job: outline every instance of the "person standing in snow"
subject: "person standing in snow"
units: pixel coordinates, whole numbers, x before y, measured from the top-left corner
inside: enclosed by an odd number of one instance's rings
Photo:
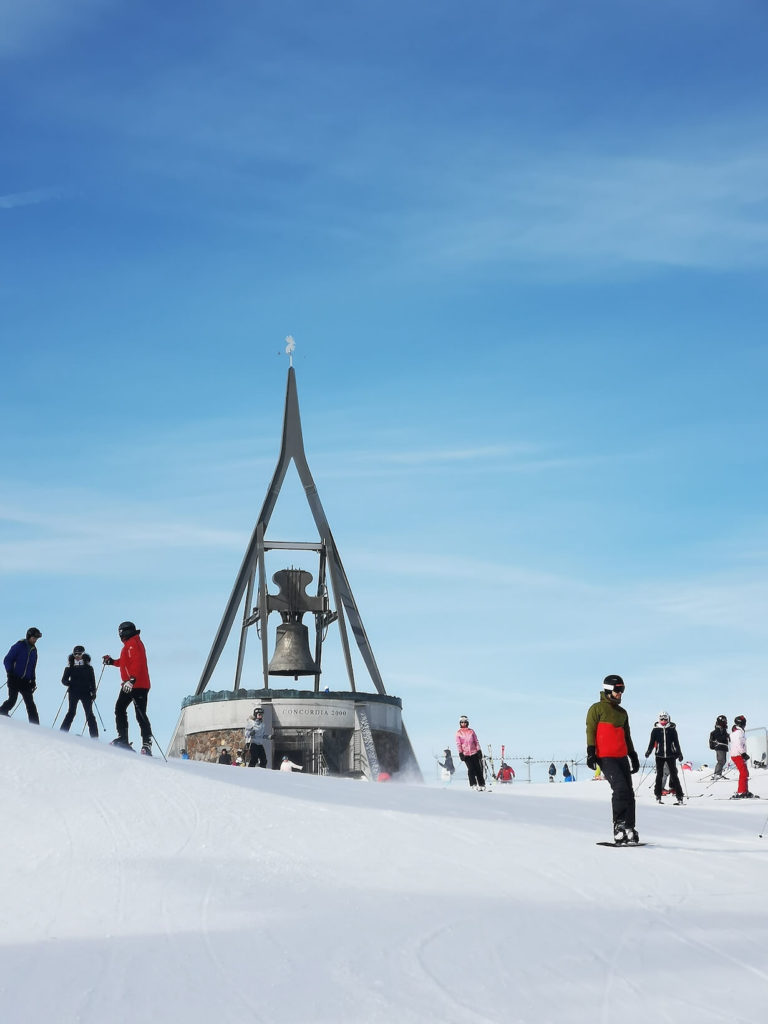
[[[248,767],[253,767],[257,765],[262,768],[267,768],[267,757],[264,744],[267,738],[262,708],[257,706],[247,720],[244,732],[246,746],[249,751]]]
[[[226,748],[223,747],[218,759],[218,763],[231,766],[232,762],[231,756]]]
[[[752,798],[753,794],[748,789],[749,773],[747,763],[749,759],[746,749],[746,738],[745,733],[746,719],[744,715],[735,716],[731,732],[729,749],[731,758],[738,771],[738,781],[737,792],[733,798]]]
[[[635,826],[636,810],[631,775],[639,771],[639,759],[632,742],[627,711],[620,706],[625,687],[623,679],[617,675],[607,675],[603,682],[603,689],[599,701],[589,707],[586,718],[587,766],[594,771],[599,765],[612,790],[612,808],[614,832],[614,842],[619,845],[626,844],[638,844],[639,838]]]
[[[551,762],[548,770],[549,782],[554,783],[556,778],[557,770],[555,765],[554,762]]]
[[[30,724],[39,724],[39,716],[33,695],[36,689],[36,669],[38,654],[36,647],[37,640],[42,637],[41,631],[35,627],[31,627],[27,630],[25,638],[13,644],[4,659],[4,664],[7,674],[8,698],[0,706],[0,715],[8,716],[15,706],[20,694],[24,702]]]
[[[442,777],[445,782],[450,783],[455,772],[455,767],[450,749],[445,747],[444,752],[444,761],[438,761],[438,764],[442,771]]]
[[[496,777],[499,783],[508,784],[513,782],[515,777],[514,769],[503,760]]]
[[[564,782],[571,782],[573,779],[573,777],[570,769],[567,762],[563,764],[562,773],[564,778]]]
[[[117,746],[129,747],[127,709],[133,702],[136,718],[140,728],[142,743],[141,754],[152,756],[152,730],[147,714],[148,693],[151,685],[148,670],[146,651],[138,630],[133,622],[125,621],[118,628],[118,634],[124,645],[119,658],[115,659],[108,655],[103,655],[103,663],[120,668],[122,683],[115,706],[115,719],[118,736],[112,743]]]
[[[471,788],[480,791],[485,791],[485,783],[481,748],[475,731],[469,727],[469,719],[465,716],[461,716],[458,730],[456,734],[456,744],[460,760],[465,763],[467,767],[469,784]]]
[[[280,771],[284,772],[303,771],[303,766],[291,761],[288,755],[284,755],[281,762]]]
[[[68,690],[68,709],[60,727],[61,731],[68,732],[76,715],[78,702],[82,705],[91,738],[98,738],[98,727],[93,711],[93,704],[96,693],[96,680],[90,657],[82,645],[77,645],[68,657],[68,664],[64,671],[61,682]]]
[[[727,728],[727,719],[725,715],[719,715],[716,720],[715,727],[710,734],[709,739],[709,748],[714,751],[716,756],[716,765],[713,773],[713,777],[722,778],[728,752],[729,748],[729,738]]]
[[[682,762],[683,758],[675,725],[670,720],[669,714],[663,711],[659,715],[658,721],[651,732],[645,758],[649,757],[652,751],[655,751],[656,763],[656,775],[654,791],[657,802],[663,803],[662,796],[665,790],[664,776],[666,767],[672,789],[676,798],[675,804],[680,806],[683,802],[683,792],[677,770],[676,761]]]

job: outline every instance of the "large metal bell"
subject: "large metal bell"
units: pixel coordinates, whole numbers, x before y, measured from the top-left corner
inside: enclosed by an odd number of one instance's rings
[[[268,675],[287,676],[314,675],[319,674],[321,670],[315,663],[310,652],[308,627],[298,622],[285,622],[277,626],[275,651],[269,664]]]

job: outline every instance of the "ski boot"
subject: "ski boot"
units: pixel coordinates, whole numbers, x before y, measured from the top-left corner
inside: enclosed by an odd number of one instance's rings
[[[147,756],[152,756],[152,744],[151,739],[142,743],[141,754]]]
[[[628,828],[625,830],[626,840],[627,845],[639,845],[639,836],[637,830],[634,828]]]
[[[118,736],[112,741],[111,741],[110,745],[120,748],[134,750],[131,744],[127,738],[122,736]]]
[[[660,796],[656,798],[657,803],[662,804],[663,806],[663,801],[661,796]]]
[[[629,842],[629,838],[623,822],[614,823],[614,845],[625,845]]]

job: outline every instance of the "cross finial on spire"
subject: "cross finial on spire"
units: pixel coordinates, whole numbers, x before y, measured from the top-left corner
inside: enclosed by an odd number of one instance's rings
[[[295,351],[295,341],[292,335],[288,335],[285,340],[286,344],[285,351],[289,356],[289,365],[292,367],[293,352]]]

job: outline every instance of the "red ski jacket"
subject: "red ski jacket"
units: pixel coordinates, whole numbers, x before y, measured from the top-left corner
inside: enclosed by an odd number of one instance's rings
[[[586,721],[587,746],[595,746],[597,758],[621,758],[636,753],[631,737],[627,711],[610,700],[604,691],[599,700],[588,709]]]
[[[124,682],[131,678],[135,678],[134,688],[148,690],[151,686],[148,670],[146,652],[145,648],[138,632],[125,641],[119,658],[113,661],[113,665],[120,668],[121,677]]]

